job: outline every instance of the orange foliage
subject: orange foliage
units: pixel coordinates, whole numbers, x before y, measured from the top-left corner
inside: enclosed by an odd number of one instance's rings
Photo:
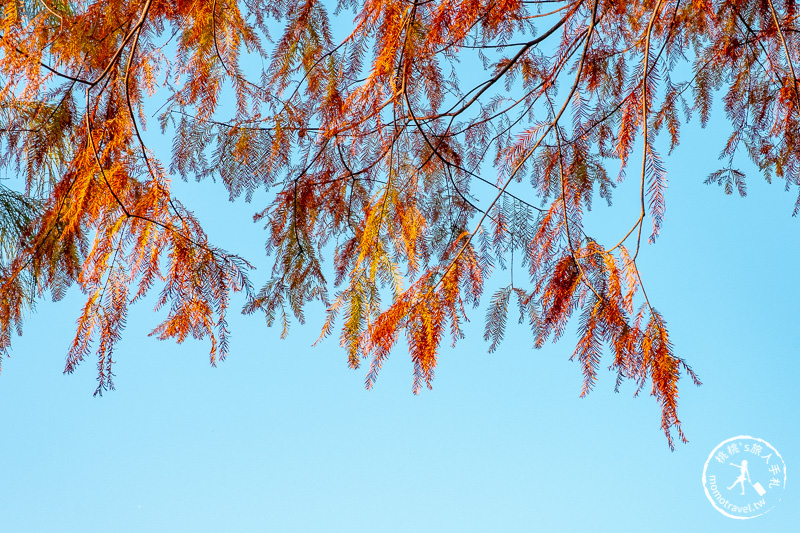
[[[226,316],[231,291],[246,291],[245,313],[261,310],[287,332],[291,314],[302,320],[306,302],[321,301],[329,311],[321,337],[331,334],[342,315],[340,339],[353,368],[368,358],[367,386],[371,386],[400,333],[405,332],[414,366],[414,392],[432,383],[439,346],[447,329],[458,340],[468,305],[477,305],[496,265],[529,268],[491,298],[484,334],[494,351],[503,337],[512,294],[538,345],[562,335],[573,312],[580,314],[576,358],[584,373],[583,395],[593,388],[605,349],[619,380],[632,379],[640,391],[647,383],[662,408],[662,426],[671,447],[673,429],[683,440],[676,409],[680,374],[696,375],[673,351],[664,320],[646,296],[636,264],[644,230],[654,241],[665,217],[666,169],[655,147],[663,130],[672,148],[679,142],[680,127],[696,112],[705,125],[714,93],[722,89],[733,132],[722,152],[728,165],[707,179],[745,194],[744,174],[731,165],[741,148],[768,174],[798,183],[798,83],[792,60],[798,46],[794,1],[575,0],[571,1],[377,0],[328,2],[284,0],[4,0],[0,14],[0,115],[1,163],[25,179],[24,191],[5,191],[0,272],[0,348],[6,353],[26,307],[48,290],[57,299],[75,282],[87,296],[65,367],[70,373],[92,350],[96,351],[100,393],[113,385],[113,353],[130,305],[156,287],[166,316],[152,333],[162,339],[210,338],[212,365],[228,353]],[[258,188],[278,191],[256,218],[265,224],[274,269],[260,290],[251,290],[247,262],[211,244],[197,220],[170,192],[169,174],[200,179],[219,176],[233,198],[250,199]],[[621,242],[601,245],[589,236],[581,218],[597,195],[609,202],[616,183],[605,173],[608,158],[621,161],[620,181],[636,160],[641,202]],[[171,164],[166,169],[144,143],[144,104],[152,98],[164,103],[158,116],[164,132],[173,132]],[[675,67],[690,56],[693,76],[676,82]],[[333,252],[333,282],[325,278],[324,255]]]

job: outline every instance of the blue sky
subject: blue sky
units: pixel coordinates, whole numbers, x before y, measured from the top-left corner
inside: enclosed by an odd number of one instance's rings
[[[206,345],[159,342],[145,336],[157,319],[144,304],[136,306],[117,352],[117,392],[93,399],[95,368],[90,359],[72,377],[60,374],[79,308],[79,294],[55,304],[42,303],[28,321],[0,378],[0,416],[2,420],[0,531],[64,531],[576,531],[790,531],[800,520],[800,507],[791,469],[800,462],[795,376],[799,375],[795,263],[799,237],[791,211],[793,195],[753,179],[748,199],[729,197],[701,183],[714,162],[703,139],[716,139],[713,128],[684,144],[672,157],[667,221],[660,241],[644,250],[643,263],[649,295],[666,317],[676,348],[703,378],[702,388],[683,381],[680,412],[690,443],[670,452],[659,428],[659,408],[648,395],[633,399],[630,384],[614,395],[612,373],[603,373],[594,393],[579,400],[581,377],[578,366],[568,361],[575,335],[568,332],[560,343],[534,352],[525,327],[513,328],[498,353],[488,354],[481,338],[483,308],[474,313],[467,339],[441,353],[433,391],[411,395],[411,364],[402,350],[394,351],[373,391],[363,390],[364,371],[351,371],[334,339],[312,349],[319,321],[313,314],[308,327],[295,326],[286,342],[255,317],[234,317],[232,356],[215,370],[208,365]],[[783,503],[766,515],[742,523],[722,516],[706,501],[700,481],[704,460],[717,443],[741,433],[764,438],[782,453],[790,475]],[[219,215],[212,227],[221,239],[242,234],[250,207],[209,204],[197,206],[200,217],[210,220],[212,205]],[[198,195],[218,186],[179,186]],[[596,216],[619,217],[617,209],[597,209]]]
[[[582,376],[577,364],[567,361],[576,341],[573,328],[559,342],[534,351],[528,329],[511,326],[498,352],[489,355],[482,337],[485,306],[473,311],[465,340],[441,352],[433,391],[411,394],[411,364],[401,346],[393,352],[372,392],[363,389],[364,370],[351,371],[334,337],[312,349],[323,315],[310,312],[308,326],[294,325],[286,341],[258,317],[231,316],[232,355],[216,369],[208,365],[206,344],[160,342],[145,336],[158,321],[145,301],[134,308],[116,355],[117,391],[93,399],[95,367],[89,358],[72,377],[60,374],[82,300],[74,290],[62,303],[42,303],[28,321],[0,375],[0,532],[266,531],[273,532],[404,531],[720,531],[791,532],[800,521],[800,494],[793,474],[800,465],[800,429],[797,418],[800,334],[797,326],[799,221],[790,216],[796,195],[751,173],[748,198],[728,197],[702,182],[717,165],[716,156],[727,128],[723,121],[713,121],[705,131],[687,127],[682,144],[668,160],[667,217],[658,244],[644,247],[640,260],[649,297],[666,318],[676,350],[701,375],[702,388],[683,379],[679,411],[690,443],[670,452],[659,426],[659,407],[647,394],[634,399],[631,383],[614,394],[614,374],[603,372],[593,394],[579,399]],[[781,505],[754,520],[736,521],[719,514],[705,497],[701,482],[704,461],[718,443],[739,434],[764,438],[780,451],[788,469],[788,484]],[[174,184],[179,196],[206,222],[213,241],[263,266],[263,232],[249,221],[263,195],[253,205],[220,203],[226,196],[220,184]],[[592,216],[599,233],[615,234],[637,216],[630,190],[617,193],[613,209],[597,204]],[[502,272],[493,281],[497,287],[506,283]]]

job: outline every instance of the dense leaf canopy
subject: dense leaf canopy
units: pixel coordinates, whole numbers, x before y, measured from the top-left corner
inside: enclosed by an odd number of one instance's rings
[[[439,346],[445,336],[460,338],[468,306],[479,304],[487,280],[502,287],[489,297],[485,336],[494,351],[503,337],[509,309],[530,327],[536,347],[561,336],[572,314],[579,315],[576,359],[584,372],[583,394],[593,388],[604,351],[618,378],[649,389],[662,408],[662,427],[671,446],[674,430],[683,439],[676,408],[681,373],[697,378],[672,349],[664,319],[647,296],[636,263],[645,240],[655,241],[665,216],[666,169],[658,150],[672,150],[690,119],[705,126],[714,99],[721,97],[732,128],[729,139],[720,139],[722,168],[707,180],[745,195],[745,175],[734,165],[737,153],[751,158],[767,178],[798,184],[798,84],[792,60],[800,54],[794,0],[570,0],[342,0],[337,4],[315,0],[4,0],[0,14],[0,163],[24,186],[0,188],[0,347],[6,353],[28,307],[48,291],[57,300],[75,282],[87,296],[67,358],[67,373],[96,351],[100,392],[112,386],[112,357],[130,305],[153,289],[165,316],[153,333],[160,338],[210,338],[212,365],[228,353],[226,316],[232,291],[246,291],[245,313],[263,312],[286,331],[292,314],[302,321],[305,304],[318,300],[328,311],[321,337],[337,332],[352,368],[368,360],[367,386],[371,386],[398,337],[404,334],[414,366],[414,390],[431,385]],[[170,177],[222,180],[232,200],[266,190],[272,203],[257,207],[273,269],[261,276],[261,289],[252,288],[249,263],[211,243],[192,212],[170,192]],[[582,216],[598,198],[611,202],[612,189],[625,180],[640,192],[628,229],[614,242],[598,243]],[[145,108],[157,110],[162,134],[172,138],[171,161],[161,161],[145,141]]]

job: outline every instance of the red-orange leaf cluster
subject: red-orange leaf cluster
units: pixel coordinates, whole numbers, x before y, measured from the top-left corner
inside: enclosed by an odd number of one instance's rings
[[[485,283],[511,272],[490,301],[484,334],[494,351],[504,335],[509,304],[515,300],[537,346],[562,335],[572,314],[579,313],[576,358],[584,373],[583,394],[593,388],[606,349],[619,382],[630,378],[640,391],[648,384],[662,408],[662,426],[671,446],[673,429],[683,438],[676,410],[680,374],[693,372],[674,354],[664,320],[645,294],[637,264],[644,231],[654,242],[666,218],[667,169],[656,148],[666,140],[670,151],[679,143],[681,126],[697,112],[703,125],[720,90],[733,132],[721,152],[726,165],[707,180],[745,195],[745,175],[733,166],[736,153],[745,153],[770,177],[800,184],[800,90],[793,62],[800,44],[793,0],[645,0],[499,1],[471,0],[277,0],[5,0],[0,11],[0,163],[24,184],[0,190],[0,347],[5,353],[28,305],[48,291],[58,299],[73,282],[88,296],[65,365],[69,373],[94,349],[98,360],[99,392],[113,386],[113,354],[130,305],[154,288],[167,315],[152,333],[160,338],[210,338],[212,364],[227,355],[227,313],[231,291],[246,291],[245,312],[263,311],[271,325],[277,319],[286,334],[292,314],[302,322],[307,302],[322,301],[329,313],[321,337],[331,334],[341,319],[340,339],[353,368],[369,358],[368,387],[403,331],[414,363],[414,390],[431,384],[443,335],[460,338],[467,306],[478,304]],[[255,216],[265,226],[273,270],[260,290],[251,290],[245,261],[211,244],[196,218],[170,191],[169,175],[195,179],[220,178],[232,199],[269,189],[274,199]],[[606,200],[632,167],[640,202],[618,243],[597,243],[582,219],[597,197]],[[163,134],[172,134],[171,162],[166,169],[146,144],[144,107],[156,102]],[[612,159],[622,166],[616,182],[606,172]],[[331,272],[323,259],[332,254]]]

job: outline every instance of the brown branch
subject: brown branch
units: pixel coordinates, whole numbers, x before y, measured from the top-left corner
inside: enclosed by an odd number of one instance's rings
[[[796,103],[800,108],[800,93],[798,90],[798,83],[789,49],[779,23],[775,9],[772,0],[767,0],[770,7],[771,14],[780,38],[786,57],[787,62],[790,69],[796,101]]]
[[[487,214],[500,199],[505,190],[525,163],[539,146],[544,139],[557,124],[567,107],[579,84],[588,51],[597,20],[597,11],[599,0],[594,0],[591,21],[585,41],[585,45],[576,70],[576,75],[568,96],[558,113],[550,123],[536,142],[517,163],[507,179],[477,224],[456,255],[450,262],[443,275],[429,291],[433,290],[438,286],[455,264],[457,260],[469,245],[487,217]]]
[[[646,214],[645,195],[646,170],[647,152],[649,148],[648,117],[649,112],[648,107],[648,100],[647,79],[650,73],[649,66],[650,39],[653,25],[658,15],[663,0],[659,0],[655,7],[647,28],[645,36],[645,46],[644,71],[642,82],[643,144],[641,179],[640,191],[641,211],[638,221],[634,226],[638,225],[637,241],[636,250],[633,257],[634,264],[639,253],[643,226],[643,220]]]
[[[564,172],[561,139],[560,126],[555,125],[555,133],[557,142],[560,182],[560,186],[561,190],[560,195],[562,206],[563,221],[570,253],[579,271],[582,280],[595,295],[600,303],[604,303],[606,299],[599,294],[585,272],[576,254],[572,239],[567,211],[566,178]],[[555,112],[552,102],[547,94],[546,96],[552,112]]]

